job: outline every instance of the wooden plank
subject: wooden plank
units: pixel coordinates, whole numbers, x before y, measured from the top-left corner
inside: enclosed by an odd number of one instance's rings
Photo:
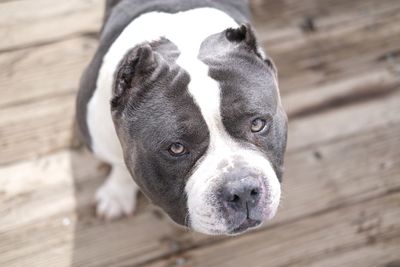
[[[378,98],[387,95],[400,88],[400,78],[395,76],[397,75],[391,71],[384,69],[380,70],[378,69],[370,73],[361,73],[350,78],[337,81],[324,86],[318,86],[309,88],[307,91],[295,92],[283,96],[282,100],[287,114],[289,118],[294,119],[311,115],[323,111],[349,104],[368,101],[374,98]]]
[[[70,146],[73,133],[74,109],[75,97],[81,73],[93,54],[97,41],[91,38],[82,37],[36,48],[30,48],[0,55],[0,68],[6,70],[0,74],[0,85],[3,96],[0,101],[0,148],[2,152],[0,156],[0,164],[7,164],[22,159],[29,159]]]
[[[283,37],[279,38],[267,28],[262,28],[261,35],[266,37],[261,41],[277,64],[280,78],[281,92],[285,94],[295,91],[307,90],[311,86],[324,85],[338,79],[348,78],[361,72],[371,73],[370,68],[378,69],[383,68],[391,69],[398,68],[392,64],[400,61],[397,53],[400,49],[399,42],[400,30],[398,25],[400,21],[399,6],[395,6],[375,18],[364,16],[362,20],[356,24],[340,25],[340,27],[327,28],[310,34],[294,33],[297,24],[288,29],[277,29],[278,33],[287,31],[289,37]],[[388,56],[393,57],[387,61]]]
[[[110,223],[97,220],[94,216],[92,209],[94,190],[104,179],[105,171],[98,161],[94,160],[88,153],[80,153],[65,151],[41,159],[17,164],[0,170],[0,201],[4,204],[0,208],[0,266],[77,266],[97,266],[109,263],[120,257],[134,257],[136,261],[145,261],[149,259],[155,254],[159,255],[160,247],[164,244],[159,240],[166,233],[170,234],[174,232],[172,225],[156,218],[151,209],[147,207],[136,216],[134,220],[126,219]],[[132,237],[127,239],[127,232]]]
[[[400,186],[400,180],[396,179],[400,171],[400,152],[396,147],[400,142],[400,126],[398,122],[367,132],[361,131],[342,141],[333,140],[324,144],[317,144],[302,151],[289,153],[286,159],[286,171],[284,177],[284,183],[283,208],[276,221],[292,220],[309,212],[309,209],[322,210],[343,206],[368,198],[381,195]],[[319,116],[322,121],[324,116]]]
[[[13,106],[6,108],[0,109],[0,116],[1,120],[0,127],[0,164],[7,164],[22,159],[31,159],[70,146],[72,141],[75,94],[65,94],[57,97],[31,103],[24,104],[23,106]]]
[[[230,239],[218,245],[203,247],[180,254],[176,257],[143,266],[161,267],[166,266],[279,266],[328,266],[317,264],[329,261],[335,262],[333,258],[337,257],[337,254],[349,254],[352,250],[362,248],[367,251],[376,249],[374,260],[382,264],[386,264],[394,260],[399,260],[400,242],[400,193],[398,193],[375,199],[312,217],[310,217],[264,231]],[[342,261],[339,266],[369,266],[373,267],[382,265],[375,265],[368,258],[354,252],[352,261]],[[380,248],[387,246],[387,251]]]
[[[320,267],[355,266],[363,266],[367,267],[369,266],[374,267],[378,266],[393,267],[399,266],[400,262],[399,255],[399,239],[394,238],[387,241],[359,248],[352,248],[352,250],[347,250],[341,251],[333,256],[325,258],[322,257],[314,259],[310,259],[307,263],[308,265],[303,264],[303,265],[313,267]]]
[[[38,48],[32,48],[4,54],[0,58],[0,67],[5,70],[0,75],[0,84],[3,96],[0,102],[0,107],[15,105],[57,95],[76,92],[79,79],[84,67],[90,59],[94,51],[97,42],[90,38],[78,38]]]
[[[80,37],[39,47],[29,48],[7,53],[0,54],[0,67],[3,71],[0,74],[0,85],[2,96],[0,100],[0,108],[41,100],[68,93],[76,93],[80,77],[84,68],[91,59],[97,46],[97,41],[92,38],[84,37]]]
[[[310,146],[330,142],[353,135],[357,135],[361,132],[367,132],[375,128],[385,127],[398,122],[399,102],[400,93],[398,89],[393,93],[380,98],[369,100],[365,102],[357,103],[341,108],[333,109],[323,112],[292,120],[289,119],[289,124],[288,151],[296,151],[304,149]],[[295,95],[299,100],[298,104],[303,100],[308,101],[300,95]]]
[[[57,2],[57,4],[50,0],[37,0],[35,1],[25,0],[5,2],[0,4],[0,52],[18,49],[45,44],[58,41],[68,37],[75,36],[98,31],[102,18],[103,6],[105,1],[101,0],[86,0],[88,1],[74,0]]]
[[[39,266],[69,266],[71,258],[74,266],[131,266],[170,254],[180,250],[219,242],[221,238],[213,238],[176,229],[164,216],[160,219],[151,207],[146,206],[140,210],[134,219],[126,219],[111,223],[105,223],[95,219],[91,205],[94,191],[101,181],[105,174],[97,163],[86,153],[71,153],[66,152],[34,161],[11,165],[0,170],[0,189],[0,201],[5,204],[0,210],[0,248],[3,252],[0,257],[0,265],[17,266],[35,263]],[[289,153],[286,162],[287,170],[284,183],[284,198],[282,207],[277,218],[269,224],[269,228],[275,229],[304,217],[313,217],[320,213],[381,196],[389,192],[400,188],[400,180],[395,178],[400,171],[400,152],[397,148],[400,141],[400,122],[384,128],[380,127],[372,131],[366,132],[361,131],[352,137],[327,143],[305,151]],[[303,127],[313,127],[308,122],[304,120]],[[60,256],[60,252],[70,257]]]
[[[327,26],[334,27],[341,24],[354,23],[359,19],[363,19],[367,16],[372,17],[375,15],[397,6],[398,2],[395,0],[386,0],[378,2],[373,0],[357,0],[349,2],[345,0],[304,0],[300,2],[294,0],[276,1],[250,0],[256,24],[269,28],[285,28],[289,26],[300,26],[304,21],[304,17],[312,17],[318,22],[316,26],[322,27]]]
[[[1,217],[1,231],[6,231],[20,227],[32,221],[41,220],[47,217],[50,217],[60,211],[65,211],[69,212],[74,210],[75,201],[73,200],[74,196],[75,174],[72,168],[73,152],[63,151],[45,157],[34,160],[22,162],[6,167],[0,168],[0,198],[1,202],[7,204],[0,207],[0,212],[7,215]],[[96,174],[100,175],[97,184],[95,179],[90,182],[98,185],[101,181],[101,173],[98,169],[98,163],[85,153],[80,158],[85,161],[85,168],[79,168],[79,173],[76,179],[81,183],[85,183]],[[29,209],[36,206],[44,209]],[[65,203],[55,202],[56,201],[65,201]],[[21,212],[26,215],[22,216]]]

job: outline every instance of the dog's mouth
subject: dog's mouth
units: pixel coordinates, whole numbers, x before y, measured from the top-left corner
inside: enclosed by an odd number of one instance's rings
[[[235,235],[240,234],[252,228],[254,228],[261,225],[262,221],[260,220],[255,220],[248,218],[244,220],[240,225],[229,232],[230,235]]]

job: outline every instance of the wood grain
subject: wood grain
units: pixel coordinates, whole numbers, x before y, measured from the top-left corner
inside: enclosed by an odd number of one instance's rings
[[[336,263],[335,258],[343,253],[348,255],[350,250],[362,248],[367,251],[373,251],[374,257],[364,257],[359,254],[354,254],[352,260],[342,261],[340,266],[361,266],[368,267],[383,266],[391,261],[399,259],[398,251],[400,251],[400,211],[398,203],[400,202],[400,194],[396,193],[328,213],[302,219],[290,224],[282,225],[279,229],[275,228],[237,238],[230,239],[218,245],[201,248],[183,253],[176,257],[143,266],[161,267],[172,266],[246,266],[250,264],[255,267],[272,266],[329,266],[320,264],[332,261]],[[232,255],[241,255],[236,258]]]
[[[0,109],[1,124],[0,129],[0,162],[3,164],[8,164],[15,161],[23,159],[32,159],[61,149],[70,146],[73,133],[75,93],[63,95],[56,97],[28,103],[22,106],[13,106],[6,108]]]
[[[0,246],[4,251],[0,259],[0,263],[9,266],[20,263],[34,262],[38,265],[59,266],[127,266],[148,262],[156,258],[164,257],[182,250],[209,245],[223,243],[230,239],[212,238],[179,230],[164,217],[159,218],[153,207],[142,205],[134,220],[126,219],[112,223],[102,222],[94,217],[91,205],[95,188],[99,185],[105,174],[100,167],[87,153],[63,152],[46,158],[14,165],[4,168],[0,171],[2,193],[0,201],[8,204],[0,211],[0,233],[1,237]],[[318,214],[333,212],[367,200],[381,197],[392,191],[400,189],[400,180],[394,178],[399,171],[400,161],[400,151],[395,147],[400,141],[398,133],[400,124],[396,123],[392,129],[377,129],[335,142],[319,146],[304,152],[289,154],[286,161],[287,169],[284,185],[284,198],[282,207],[277,218],[260,232],[268,231],[285,232],[285,225],[294,223],[305,217],[314,218],[318,224]],[[67,253],[70,257],[57,257],[60,251]],[[38,239],[42,240],[40,244],[36,243]],[[14,247],[21,248],[15,252]],[[66,218],[69,224],[65,225]]]
[[[3,54],[0,54],[0,67],[3,71],[0,74],[0,85],[2,97],[0,100],[0,108],[5,108],[20,105],[28,104],[61,95],[76,93],[80,77],[85,66],[93,56],[94,51],[97,46],[97,41],[89,37],[79,37],[70,39],[52,44],[28,48]]]
[[[396,52],[400,50],[399,29],[396,25],[400,24],[399,1],[396,5],[392,6],[378,16],[365,16],[356,23],[349,22],[339,27],[328,27],[309,34],[302,33],[286,38],[268,39],[269,30],[265,29],[266,37],[261,39],[264,46],[275,61],[278,67],[282,94],[287,94],[297,91],[305,91],[311,86],[324,85],[362,73],[371,73],[378,69],[386,68],[390,69],[394,67],[391,61],[386,58],[393,54],[394,62],[400,62]]]
[[[204,236],[180,229],[141,196],[138,210],[134,217],[106,223],[94,217],[93,198],[96,189],[106,177],[108,168],[84,150],[69,150],[73,137],[74,101],[80,74],[97,47],[96,34],[101,24],[104,0],[74,0],[57,3],[49,0],[1,0],[0,6],[0,214],[0,266],[206,266],[297,266],[334,267],[338,266],[391,267],[400,265],[400,178],[400,104],[400,2],[396,0],[311,0],[295,1],[251,0],[255,19],[255,26],[262,44],[278,65],[283,103],[290,117],[283,201],[277,217],[259,230],[234,238]]]
[[[19,0],[0,3],[0,53],[5,52],[57,42],[68,38],[84,34],[97,32],[101,24],[104,1],[100,0],[79,0],[61,1],[56,4],[50,0],[37,0],[33,1],[27,0]]]
[[[400,83],[398,72],[399,30],[399,15],[400,1],[391,1],[378,5],[373,1],[355,1],[349,4],[344,1],[326,1],[321,2],[307,1],[301,5],[294,1],[287,1],[284,6],[267,2],[255,2],[257,24],[262,42],[277,62],[279,68],[281,89],[284,104],[292,120],[299,115],[304,116],[323,111],[328,107],[335,108],[342,99],[362,99],[369,94],[384,94]],[[22,44],[0,55],[0,84],[1,91],[0,106],[4,120],[0,120],[0,147],[3,151],[0,158],[0,164],[8,164],[16,161],[40,156],[70,146],[74,97],[81,72],[92,56],[98,42],[92,37],[84,34],[99,27],[99,18],[93,19],[95,13],[101,13],[100,0],[76,1],[53,5],[47,0],[30,1],[29,0],[2,2],[0,11],[5,27],[0,27],[0,31],[11,27],[24,27],[30,33],[29,26],[40,28],[41,33],[32,30],[32,37],[28,34],[21,34],[16,30],[6,30],[11,34],[23,38],[41,38],[40,45],[35,45],[37,39],[17,41]],[[47,101],[54,103],[51,108],[45,107],[47,114],[52,114],[52,118],[30,116],[31,112],[9,116],[16,110],[30,110],[33,106],[37,108]],[[297,22],[305,17],[312,13],[318,25],[318,31],[310,33],[303,33]],[[44,124],[50,125],[47,119],[58,121],[55,131],[63,134],[46,138],[46,132],[40,130]],[[269,14],[280,12],[284,15],[281,20],[271,20],[258,16],[258,12]],[[32,5],[43,6],[38,12],[28,12]],[[72,109],[64,113],[60,112],[65,105]],[[9,118],[14,118],[11,129]],[[64,20],[74,20],[74,23],[68,23]],[[59,101],[60,108],[57,107],[55,100]],[[52,37],[54,34],[67,37]]]

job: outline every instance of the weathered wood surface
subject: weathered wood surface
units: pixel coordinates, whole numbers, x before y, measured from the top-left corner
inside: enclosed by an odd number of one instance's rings
[[[9,248],[0,258],[0,263],[10,265],[14,262],[27,263],[34,259],[39,265],[58,266],[72,261],[77,266],[120,266],[138,264],[173,253],[177,248],[186,249],[223,242],[219,239],[196,235],[175,229],[166,219],[159,220],[150,207],[142,209],[134,220],[127,219],[111,224],[99,221],[93,217],[91,203],[94,190],[104,176],[104,171],[94,172],[98,164],[85,154],[73,152],[62,152],[36,161],[20,163],[3,169],[0,173],[2,193],[0,202],[8,204],[1,211],[2,222],[0,226],[1,237],[0,248]],[[358,132],[347,138],[323,144],[317,142],[306,150],[289,152],[287,159],[287,169],[285,185],[285,197],[281,211],[270,227],[260,232],[271,231],[279,235],[283,226],[295,224],[302,218],[311,218],[318,225],[319,215],[341,210],[365,201],[384,198],[387,193],[400,190],[400,179],[394,179],[400,171],[400,151],[396,146],[400,141],[400,120],[388,122],[393,128],[379,126],[374,129]],[[302,127],[315,127],[304,118]],[[350,116],[354,106],[342,110]],[[239,242],[239,248],[245,248],[248,244]],[[320,119],[336,113],[332,110]],[[337,216],[338,220],[346,220],[347,216]],[[259,249],[266,252],[265,246],[260,244]],[[99,238],[107,242],[96,243]],[[37,239],[44,240],[38,246]],[[64,225],[66,218],[70,225]],[[60,251],[66,254],[60,258]],[[393,202],[399,208],[399,202]],[[297,242],[302,242],[302,235]],[[330,230],[325,235],[330,236]]]
[[[322,107],[351,95],[352,99],[368,96],[371,90],[376,94],[384,93],[394,83],[399,83],[400,19],[400,1],[394,1],[353,1],[325,1],[305,1],[300,4],[296,1],[266,1],[255,1],[256,20],[261,41],[278,64],[284,104],[288,98],[288,112],[294,111],[295,115],[308,107]],[[102,7],[102,1],[71,1],[55,5],[46,0],[31,1],[22,0],[3,2],[0,10],[2,23],[0,29],[7,38],[0,39],[0,47],[9,45],[19,38],[24,38],[0,54],[0,88],[3,96],[0,100],[0,107],[5,114],[11,114],[14,106],[19,105],[22,109],[27,105],[39,104],[45,98],[59,99],[60,105],[73,105],[74,97],[64,98],[65,94],[73,95],[76,91],[80,73],[92,55],[96,46],[94,38],[96,31],[100,26]],[[20,118],[0,122],[0,149],[5,151],[0,156],[0,164],[6,164],[23,159],[29,159],[70,146],[72,113],[58,119],[68,120],[60,130],[64,132],[53,139],[37,139],[38,135],[43,134],[37,128],[30,125],[39,125],[47,121],[41,117],[30,116],[27,111],[24,118],[30,121],[29,125],[21,122]],[[305,17],[312,17],[316,26],[313,32],[303,33],[301,25]],[[57,106],[47,109],[49,116],[57,111]],[[30,12],[31,5],[47,7]],[[13,26],[26,29],[22,35],[19,30],[11,30]],[[292,101],[298,96],[303,96],[303,101]],[[25,146],[25,140],[31,140],[32,146]],[[38,30],[29,30],[29,26],[41,29],[39,35]],[[276,14],[282,14],[282,19],[276,19]],[[52,143],[57,143],[56,148],[52,148]],[[10,126],[14,130],[5,132]],[[7,134],[8,138],[2,138]]]
[[[216,245],[206,246],[190,250],[170,259],[160,261],[146,266],[163,267],[174,265],[178,262],[185,262],[184,266],[279,266],[382,266],[398,258],[398,252],[400,248],[400,211],[398,203],[400,202],[400,192],[375,199],[334,211],[309,217],[287,224],[282,224],[279,229],[273,228],[250,234],[241,238],[233,238]],[[333,259],[347,251],[361,248],[373,250],[375,254],[371,257],[365,257],[361,254],[350,262],[345,262],[340,265]],[[371,265],[371,259],[378,265]]]
[[[400,1],[355,0],[252,1],[256,27],[261,40],[278,65],[283,101],[290,118],[283,204],[277,218],[258,231],[235,238],[209,237],[180,230],[142,198],[136,217],[110,223],[95,219],[93,212],[93,194],[108,170],[86,152],[69,150],[73,136],[73,106],[79,76],[96,48],[96,35],[102,15],[103,1],[94,0],[54,3],[48,0],[8,0],[0,2],[0,164],[0,266],[264,266],[400,266],[400,260],[400,59]]]
[[[15,1],[12,0],[1,3],[0,30],[0,52],[4,52],[55,43],[75,36],[81,36],[88,33],[97,31],[102,19],[103,6],[106,1],[98,0],[77,0],[61,1],[56,4],[51,0],[37,0],[33,1],[27,0],[19,0]]]

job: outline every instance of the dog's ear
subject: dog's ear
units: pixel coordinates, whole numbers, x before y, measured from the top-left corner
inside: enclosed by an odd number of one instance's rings
[[[267,66],[277,75],[277,70],[274,63],[271,58],[265,55],[265,54],[262,50],[258,44],[255,33],[254,32],[249,24],[243,24],[236,28],[230,28],[225,31],[225,35],[228,41],[239,44],[240,45],[251,52],[256,54],[260,58],[264,61]]]
[[[126,103],[133,88],[143,81],[143,78],[149,76],[157,68],[157,64],[156,55],[149,43],[145,43],[137,46],[130,50],[125,56],[119,65],[116,72],[114,80],[113,91],[113,95],[111,103],[111,107],[113,111],[121,109]]]
[[[249,24],[243,24],[236,28],[230,28],[225,31],[226,38],[231,42],[240,43],[246,45],[246,47],[256,53],[258,53],[258,47],[255,35]]]

